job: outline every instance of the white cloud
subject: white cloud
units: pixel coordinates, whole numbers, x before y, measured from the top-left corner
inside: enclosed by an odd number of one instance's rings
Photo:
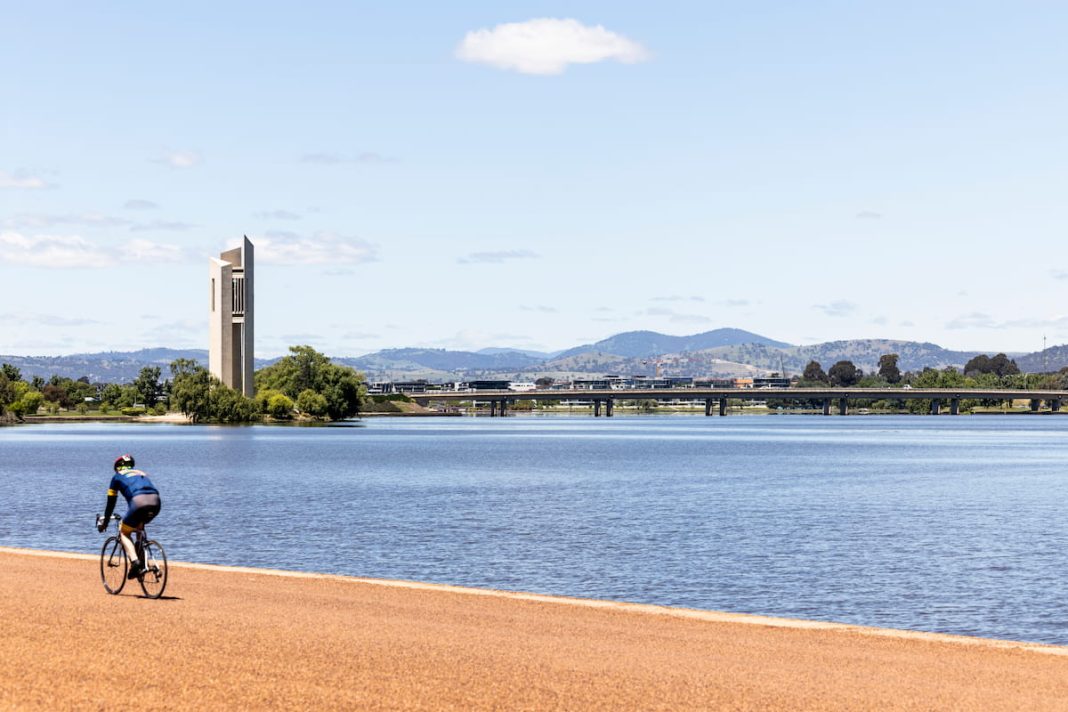
[[[628,64],[644,61],[649,57],[648,51],[639,43],[606,29],[602,25],[588,26],[574,19],[540,18],[517,23],[504,23],[490,29],[480,29],[467,33],[455,51],[456,57],[464,61],[481,63],[526,74],[555,75],[564,72],[569,64],[589,64],[611,59]]]
[[[2,232],[0,236],[0,262],[33,267],[60,268],[91,267],[101,267],[113,264],[114,260],[90,242],[77,235],[42,235],[30,236],[12,232]]]
[[[17,172],[13,174],[0,170],[0,189],[24,189],[28,190],[41,189],[51,187],[48,183],[39,177],[27,175],[21,172]]]
[[[654,307],[645,310],[644,314],[648,316],[661,317],[666,317],[671,323],[690,324],[706,324],[711,322],[710,318],[704,315],[688,313],[681,313],[671,309],[660,307]]]
[[[132,261],[143,263],[175,262],[185,260],[186,254],[176,246],[156,243],[146,240],[132,240],[118,247],[100,245],[93,243],[78,235],[27,235],[15,232],[0,232],[0,262],[31,267],[64,269],[69,268],[96,268],[112,266],[119,262]]]
[[[124,219],[90,211],[85,213],[57,214],[19,214],[4,220],[4,224],[9,227],[35,228],[50,227],[61,225],[68,225],[78,227],[119,227],[129,225],[129,221]]]
[[[877,220],[882,219],[883,215],[882,214],[874,211],[869,210],[865,210],[856,214],[856,219]]]
[[[35,313],[6,313],[0,315],[0,323],[4,323],[20,325],[36,325],[66,327],[70,327],[102,324],[94,319]]]
[[[154,159],[154,162],[167,164],[173,168],[184,169],[198,165],[202,160],[200,154],[192,151],[175,151],[167,154],[160,158]]]
[[[356,164],[372,164],[393,163],[398,162],[396,158],[388,157],[373,151],[366,151],[353,155],[323,152],[306,154],[300,158],[301,162],[325,165]]]
[[[124,204],[124,208],[130,210],[150,210],[157,209],[159,206],[155,202],[142,199],[130,199]]]
[[[378,247],[360,238],[342,236],[335,233],[320,231],[309,237],[303,237],[291,232],[280,232],[269,232],[254,240],[257,259],[266,263],[323,265],[356,264],[376,261],[378,257]]]
[[[843,317],[852,313],[857,309],[856,305],[845,300],[837,300],[828,304],[822,304],[814,305],[813,308],[824,312],[827,316],[836,317]]]
[[[274,210],[270,210],[260,211],[254,214],[254,217],[263,219],[284,220],[288,221],[299,220],[301,219],[301,215],[295,212],[283,209],[276,209]]]
[[[127,242],[123,248],[123,259],[128,261],[145,262],[182,262],[188,257],[182,248],[174,245],[155,243],[151,241],[142,239],[135,239]]]
[[[480,252],[472,253],[464,257],[458,258],[458,262],[462,264],[489,263],[492,264],[499,264],[509,260],[528,259],[538,258],[540,255],[530,250],[523,249],[519,250],[509,250]]]

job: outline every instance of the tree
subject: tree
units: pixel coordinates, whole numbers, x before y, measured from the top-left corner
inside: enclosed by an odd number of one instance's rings
[[[256,389],[271,389],[281,392],[292,400],[297,400],[303,391],[310,390],[322,396],[326,402],[326,415],[332,420],[341,420],[358,414],[360,401],[365,393],[362,375],[351,368],[331,363],[330,359],[306,345],[290,347],[290,354],[256,373]]]
[[[820,363],[812,359],[805,368],[802,375],[803,381],[828,383],[828,376],[824,371]]]
[[[253,401],[237,391],[222,384],[220,380],[194,361],[186,359],[178,359],[169,366],[174,376],[171,393],[173,404],[194,422],[208,421],[228,423],[235,422],[248,422],[256,418],[257,408]]]
[[[990,359],[989,364],[990,371],[1001,377],[1009,376],[1019,374],[1020,370],[1014,360],[1009,359],[1004,353],[999,353]]]
[[[973,376],[977,374],[987,373],[991,373],[990,365],[990,357],[980,354],[969,360],[965,365],[963,370],[966,376]]]
[[[899,354],[885,354],[880,357],[878,375],[888,383],[893,384],[899,383],[902,378],[901,373],[897,365]]]
[[[208,371],[191,360],[185,359],[179,359],[171,364],[170,368],[174,375],[172,393],[172,402],[182,413],[188,416],[194,423],[204,419],[210,418],[210,394],[211,380]]]
[[[139,374],[133,383],[144,405],[149,408],[154,406],[158,399],[161,389],[159,380],[161,372],[160,367],[146,366],[141,369]]]
[[[550,389],[555,382],[555,379],[551,377],[546,376],[542,376],[535,380],[535,384],[536,388],[541,389]]]
[[[14,401],[16,396],[14,387],[12,383],[5,373],[0,372],[0,416],[4,413],[6,408]]]
[[[118,384],[110,383],[103,386],[99,392],[99,397],[101,401],[114,405],[118,404],[121,398],[122,393],[121,388]]]
[[[860,378],[861,374],[852,362],[847,360],[836,362],[827,373],[831,385],[843,387],[849,387],[855,384]]]
[[[21,375],[21,371],[13,365],[4,362],[0,367],[0,371],[10,382],[14,382],[22,380]]]

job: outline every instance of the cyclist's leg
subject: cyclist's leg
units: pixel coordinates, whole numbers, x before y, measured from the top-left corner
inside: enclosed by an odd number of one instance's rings
[[[119,532],[120,541],[124,549],[131,564],[131,569],[140,565],[135,546],[131,534],[138,527],[128,525],[125,520],[120,523]]]
[[[156,495],[147,495],[137,495],[131,499],[128,509],[120,525],[120,540],[131,562],[130,577],[135,577],[141,570],[143,563],[137,554],[136,547],[130,534],[152,520],[160,510],[160,498]]]

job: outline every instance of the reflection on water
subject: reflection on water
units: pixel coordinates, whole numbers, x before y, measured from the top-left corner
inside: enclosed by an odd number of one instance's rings
[[[162,425],[74,424],[0,428],[0,485],[7,494],[0,510],[0,544],[94,552],[102,541],[92,524],[103,503],[112,460],[119,452],[132,452],[163,490],[163,512],[151,528],[174,559],[398,578],[1051,642],[1068,643],[1068,417],[754,417],[646,416],[594,420],[588,417],[370,419],[360,427],[189,427]]]

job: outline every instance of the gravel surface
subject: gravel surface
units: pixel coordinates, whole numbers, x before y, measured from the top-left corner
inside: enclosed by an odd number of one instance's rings
[[[98,709],[128,707],[167,709],[279,708],[324,709],[790,709],[1039,710],[1068,708],[1068,648],[644,606],[473,590],[442,586],[191,565],[173,565],[165,599],[147,601],[132,584],[118,596],[107,595],[100,584],[96,557],[2,549],[0,553],[0,709]]]

